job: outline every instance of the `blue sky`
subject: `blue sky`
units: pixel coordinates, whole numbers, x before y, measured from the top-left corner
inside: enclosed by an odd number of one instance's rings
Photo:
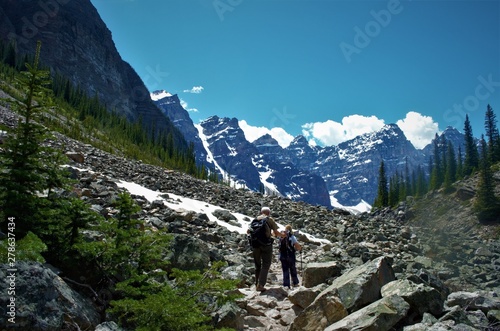
[[[362,133],[378,129],[384,124],[397,123],[417,148],[421,147],[439,131],[450,125],[462,130],[466,112],[470,116],[474,135],[479,136],[484,132],[484,113],[489,102],[500,119],[500,1],[446,1],[391,0],[385,1],[333,0],[91,0],[112,33],[117,48],[124,60],[131,64],[151,91],[161,89],[178,94],[195,123],[214,115],[241,119],[248,135],[271,132],[283,145],[301,133],[319,145],[333,145]]]

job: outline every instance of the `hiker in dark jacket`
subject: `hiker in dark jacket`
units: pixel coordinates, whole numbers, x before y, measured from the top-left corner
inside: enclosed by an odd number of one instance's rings
[[[285,230],[280,241],[280,259],[282,267],[283,275],[283,286],[290,288],[290,277],[293,285],[295,287],[299,285],[299,281],[297,273],[296,264],[296,256],[295,252],[301,250],[302,248],[293,234],[292,227],[291,225],[286,225]]]
[[[269,207],[263,207],[261,210],[261,214],[257,218],[257,220],[261,220],[267,217],[267,223],[266,232],[267,242],[261,244],[256,247],[253,247],[253,255],[255,266],[255,273],[256,291],[266,291],[265,285],[267,281],[267,276],[271,265],[273,253],[273,240],[271,236],[271,232],[277,237],[281,237],[282,235],[278,230],[277,225],[275,221],[270,215],[270,211]]]

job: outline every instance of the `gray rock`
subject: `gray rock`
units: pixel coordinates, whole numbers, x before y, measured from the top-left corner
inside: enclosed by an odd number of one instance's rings
[[[448,321],[452,321],[458,324],[463,324],[471,326],[473,326],[468,317],[465,309],[459,306],[455,306],[450,308],[450,309],[446,314],[439,318],[438,322]]]
[[[335,277],[341,276],[341,269],[340,265],[336,262],[326,262],[324,263],[310,263],[305,266],[303,273],[303,286],[310,288],[323,283],[326,283],[328,279]]]
[[[169,267],[184,270],[198,270],[202,271],[208,267],[210,260],[209,248],[206,243],[192,236],[181,234],[174,234],[171,246],[171,252],[168,258],[171,263]]]
[[[383,298],[349,315],[343,319],[327,327],[324,331],[340,331],[363,330],[389,330],[407,315],[410,306],[404,299],[396,295],[392,295]]]
[[[302,308],[307,308],[324,289],[326,285],[322,284],[313,288],[306,288],[302,287],[294,291],[289,294],[288,299],[294,304]]]
[[[428,312],[434,315],[440,315],[443,310],[443,306],[444,302],[441,296],[437,290],[429,286],[422,284],[416,284],[409,280],[397,280],[384,285],[381,290],[381,293],[383,297],[394,295],[400,296],[410,304],[411,310],[417,312],[421,317],[424,313]]]
[[[69,328],[93,329],[100,323],[100,316],[90,300],[82,296],[71,288],[58,276],[50,269],[36,262],[16,262],[16,272],[8,272],[9,266],[4,264],[0,268],[0,303],[2,307],[9,307],[14,301],[16,309],[10,308],[0,316],[0,325],[8,325],[7,318],[15,317],[15,327],[26,330],[65,330]],[[14,292],[8,293],[9,286]],[[16,316],[8,315],[12,311]],[[12,274],[15,278],[10,277]]]
[[[123,331],[123,329],[116,324],[117,323],[110,321],[112,322],[105,322],[100,324],[96,327],[95,331]]]
[[[333,291],[327,292],[323,291],[321,295],[316,298],[312,303],[297,316],[291,325],[289,331],[316,331],[323,330],[328,326],[342,319],[348,315],[348,312],[343,304]]]
[[[221,209],[216,209],[212,214],[220,220],[227,222],[236,220],[238,219],[227,210]]]
[[[381,257],[348,271],[343,274],[339,277],[335,279],[332,284],[321,294],[336,291],[339,297],[349,312],[355,311],[381,298],[381,287],[395,279],[395,275],[386,257]]]
[[[478,292],[470,292],[459,291],[450,294],[445,302],[447,306],[451,307],[456,305],[468,310],[475,310],[479,309],[486,313],[491,310],[496,310],[500,309],[500,297],[494,292],[488,292],[484,291]]]
[[[69,158],[77,163],[82,164],[85,162],[85,157],[83,153],[75,152],[72,151],[64,153],[69,157]]]
[[[223,305],[217,312],[215,317],[216,321],[216,328],[230,328],[238,330],[243,330],[244,326],[244,318],[246,314],[245,310],[241,309],[234,303],[229,302]]]

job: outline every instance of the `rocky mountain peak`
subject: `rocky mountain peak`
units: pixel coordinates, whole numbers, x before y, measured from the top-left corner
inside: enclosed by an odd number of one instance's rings
[[[152,92],[151,93],[151,98],[153,101],[157,101],[167,97],[172,97],[172,94],[165,90],[157,90]]]
[[[299,135],[295,137],[290,144],[290,146],[309,146],[309,143],[306,138],[302,135]]]
[[[279,144],[277,140],[273,138],[270,134],[264,134],[266,135],[262,136],[256,140],[252,143],[257,149],[259,152],[264,153],[268,155],[274,155],[275,158],[282,159],[283,157],[283,149]]]

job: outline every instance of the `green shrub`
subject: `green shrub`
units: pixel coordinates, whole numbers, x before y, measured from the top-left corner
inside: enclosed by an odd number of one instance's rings
[[[44,263],[45,261],[41,253],[47,250],[47,246],[43,243],[41,239],[31,232],[28,232],[25,237],[20,240],[16,241],[10,241],[11,245],[9,245],[8,239],[0,240],[0,257],[1,261],[9,262],[28,261],[34,261]],[[14,248],[9,250],[9,246],[10,247]]]
[[[159,280],[157,274],[137,276],[118,284],[117,288],[125,298],[111,302],[112,307],[110,311],[117,316],[121,324],[128,327],[133,327],[139,330],[191,330],[198,331],[215,329],[211,324],[211,314],[224,303],[237,298],[230,290],[235,288],[238,281],[222,279],[218,270],[225,264],[218,262],[203,273],[197,270],[184,271],[175,269],[170,276],[175,278],[163,282]]]

